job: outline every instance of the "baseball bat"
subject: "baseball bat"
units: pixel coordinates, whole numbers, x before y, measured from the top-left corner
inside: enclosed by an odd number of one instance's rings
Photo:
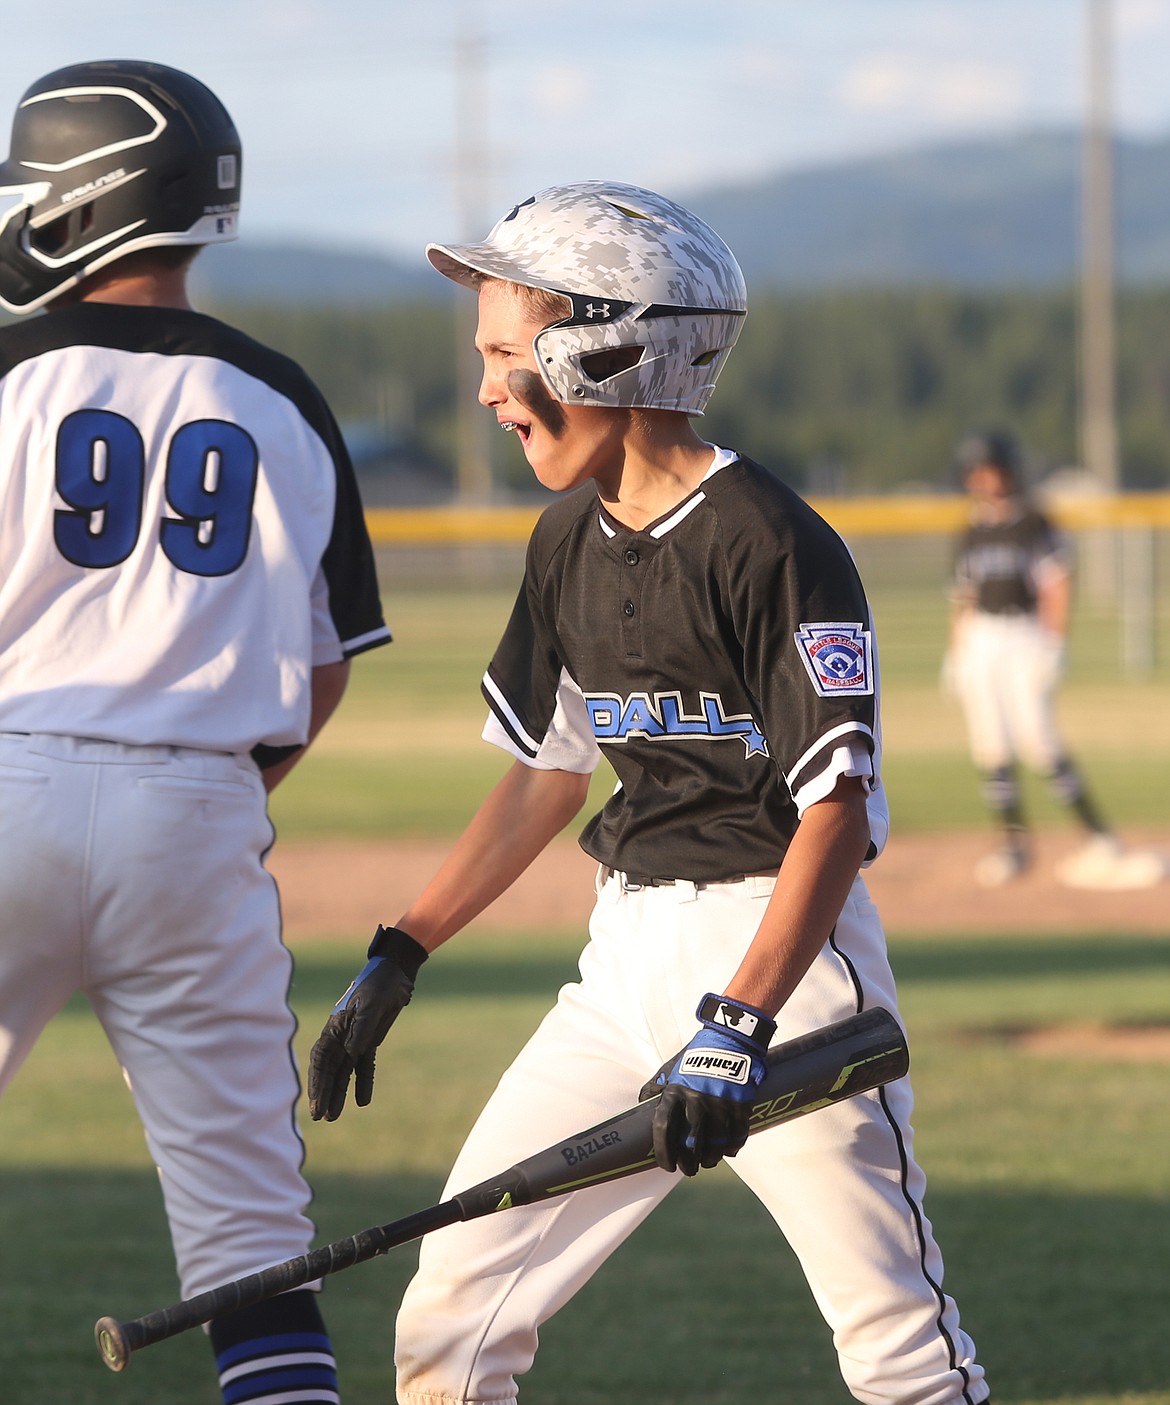
[[[114,1372],[125,1370],[132,1353],[209,1321],[363,1262],[443,1227],[632,1175],[654,1167],[652,1121],[657,1098],[652,1098],[518,1162],[494,1178],[402,1219],[373,1227],[125,1323],[106,1315],[95,1324],[95,1339],[103,1362]],[[767,1054],[768,1070],[752,1109],[750,1130],[753,1134],[890,1082],[908,1072],[909,1056],[902,1030],[889,1011],[876,1007],[772,1047]]]

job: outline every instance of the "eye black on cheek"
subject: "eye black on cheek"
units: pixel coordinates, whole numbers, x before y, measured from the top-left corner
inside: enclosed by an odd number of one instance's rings
[[[566,426],[566,418],[559,402],[552,398],[538,374],[528,369],[510,371],[505,381],[512,396],[527,408],[549,433],[558,438],[563,434]]]

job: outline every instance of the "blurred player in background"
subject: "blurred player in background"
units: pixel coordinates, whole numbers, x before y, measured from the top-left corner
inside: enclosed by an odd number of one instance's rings
[[[983,1405],[989,1388],[942,1280],[942,1259],[922,1205],[925,1180],[914,1158],[909,1079],[747,1139],[748,1115],[770,1045],[875,1005],[897,1009],[882,927],[857,870],[881,851],[888,821],[882,786],[877,658],[866,596],[844,543],[799,497],[755,462],[702,440],[693,427],[738,336],[747,304],[741,270],[725,243],[694,214],[657,194],[617,183],[591,182],[548,189],[514,207],[480,244],[428,248],[436,269],[479,293],[480,400],[518,440],[538,481],[562,494],[536,524],[515,609],[482,684],[490,711],[485,736],[515,759],[434,878],[392,929],[378,929],[365,966],[330,1018],[309,1059],[312,1116],[340,1116],[352,1075],[358,1104],[371,1100],[375,1049],[410,996],[422,962],[496,898],[579,812],[603,750],[621,782],[580,840],[598,863],[597,900],[579,973],[501,1080],[462,1150],[447,1184],[461,1190],[525,1155],[655,1094],[655,1170],[428,1236],[399,1316],[396,1355],[400,1403],[511,1402],[536,1353],[538,1331],[674,1186],[724,1157],[766,1206],[797,1253],[833,1335],[843,1376],[858,1400],[899,1405]],[[745,1297],[765,1333],[769,1307]]]
[[[184,1297],[307,1251],[314,1231],[293,1110],[300,1090],[290,1047],[296,1023],[287,1002],[292,960],[282,943],[278,894],[262,860],[274,838],[265,799],[343,697],[351,655],[387,640],[354,473],[329,409],[298,366],[189,306],[186,270],[200,246],[236,237],[240,184],[240,138],[219,99],[193,77],[159,65],[128,61],[72,65],[40,79],[21,99],[0,181],[0,304],[12,313],[47,312],[0,330],[0,1062],[0,1088],[12,1079],[48,1020],[79,990],[87,996],[124,1070],[158,1168]],[[335,1356],[312,1290],[304,1289],[210,1324],[224,1401],[337,1405]]]
[[[1115,889],[1150,887],[1166,873],[1162,857],[1149,851],[1124,849],[1102,816],[1058,729],[1054,705],[1064,666],[1072,591],[1072,544],[1026,496],[1019,447],[1009,434],[990,432],[967,436],[957,448],[958,465],[970,504],[970,520],[955,547],[950,635],[945,674],[964,711],[972,757],[981,777],[984,797],[1000,832],[1000,846],[978,862],[975,879],[985,886],[1002,886],[1023,874],[1032,862],[1032,846],[1022,804],[1019,768],[1024,763],[1046,778],[1054,797],[1077,819],[1087,842],[1057,866],[1057,879],[1072,887]]]

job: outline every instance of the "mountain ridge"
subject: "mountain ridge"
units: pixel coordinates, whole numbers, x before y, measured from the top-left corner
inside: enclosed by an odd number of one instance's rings
[[[693,189],[679,197],[712,224],[735,250],[752,293],[858,287],[936,285],[969,289],[1038,288],[1069,284],[1079,274],[1081,138],[1073,131],[1055,129],[921,147],[791,171],[752,181]],[[299,242],[245,239],[205,250],[194,268],[193,289],[217,302],[278,301],[338,308],[411,300],[439,302],[452,292],[424,261],[369,250],[317,248]],[[1146,139],[1123,137],[1114,142],[1117,280],[1125,284],[1170,283],[1170,136]]]

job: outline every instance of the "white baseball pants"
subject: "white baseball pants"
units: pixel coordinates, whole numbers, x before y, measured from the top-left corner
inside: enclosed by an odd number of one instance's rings
[[[1059,680],[1059,645],[1032,615],[1003,616],[974,612],[964,620],[957,653],[955,680],[967,727],[972,758],[979,770],[993,771],[1021,761],[1043,775],[1051,773],[1066,753],[1055,718],[1055,695]]]
[[[308,1250],[314,1227],[304,1212],[311,1194],[300,1172],[304,1149],[292,1119],[299,1088],[290,1045],[296,1024],[287,1002],[292,959],[280,940],[279,896],[261,860],[272,839],[263,784],[250,758],[168,747],[138,747],[58,736],[2,734],[0,742],[0,1090],[12,1079],[48,1021],[78,989],[84,992],[108,1036],[131,1090],[159,1173],[184,1297]]]
[[[989,1392],[953,1302],[942,1290],[942,1260],[922,1205],[925,1180],[913,1157],[910,1080],[906,1079],[757,1135],[728,1164],[762,1201],[799,1257],[818,1306],[832,1329],[844,1379],[857,1399],[877,1405],[979,1405]],[[642,1084],[697,1031],[694,1009],[705,992],[723,990],[756,930],[775,880],[756,878],[698,887],[685,883],[626,892],[619,875],[600,884],[578,983],[570,984],[498,1085],[454,1164],[445,1195],[493,1177],[502,1167],[636,1103]],[[451,1227],[422,1240],[419,1270],[407,1290],[398,1319],[396,1354],[399,1405],[517,1401],[517,1379],[533,1364],[540,1325],[565,1304],[680,1179],[657,1169],[549,1202]],[[898,1012],[878,914],[858,878],[833,936],[778,1019],[778,1042],[877,1004]]]

